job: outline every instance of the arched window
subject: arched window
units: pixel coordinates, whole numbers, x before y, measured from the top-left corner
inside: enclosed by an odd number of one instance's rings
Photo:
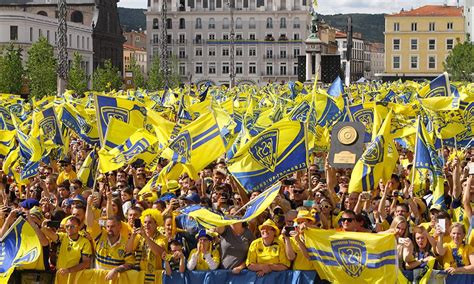
[[[215,29],[215,19],[213,18],[209,18],[209,29]]]
[[[196,18],[195,27],[197,29],[201,29],[202,27],[202,22],[201,18]]]
[[[159,22],[158,18],[154,18],[153,21],[153,29],[158,29],[159,27]]]
[[[186,27],[185,19],[184,18],[180,18],[179,21],[179,29],[185,29]]]
[[[223,21],[223,27],[221,28],[225,29],[228,29],[229,27],[229,20],[228,18],[224,18]]]
[[[280,20],[280,28],[286,28],[286,18],[282,17]]]
[[[238,29],[242,29],[242,20],[239,16],[237,19],[236,17],[235,28]]]
[[[300,28],[300,19],[297,17],[295,17],[293,21],[293,28],[298,29],[296,28]]]
[[[43,11],[39,11],[37,14],[42,16],[46,16],[47,17],[48,16],[47,12]]]
[[[270,18],[267,18],[266,24],[266,28],[269,29],[273,28],[273,23],[272,18],[268,17]]]
[[[71,22],[77,23],[81,23],[82,25],[83,21],[83,16],[82,12],[78,11],[73,11],[71,14]]]
[[[171,18],[167,18],[166,23],[166,28],[168,29],[172,29],[172,19]]]
[[[249,28],[251,29],[255,29],[256,27],[256,21],[254,17],[250,17],[252,18],[249,18]]]

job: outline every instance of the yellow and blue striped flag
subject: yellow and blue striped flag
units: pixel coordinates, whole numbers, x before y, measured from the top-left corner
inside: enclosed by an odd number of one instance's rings
[[[56,116],[53,105],[52,105],[44,109],[34,112],[32,118],[32,125],[31,136],[36,137],[40,137],[41,141],[52,141],[56,145],[63,145],[63,139]]]
[[[15,130],[1,130],[0,128],[0,158],[5,158],[3,157],[7,156],[10,151],[15,145],[15,139],[14,139],[16,134]]]
[[[0,106],[0,129],[5,130],[13,130],[15,129],[14,125],[12,121],[12,117],[9,110],[5,107],[4,106]]]
[[[441,111],[454,110],[459,108],[460,99],[460,95],[456,87],[451,85],[449,79],[448,74],[445,72],[424,86],[418,93],[422,106],[430,110],[435,111]]]
[[[20,216],[7,231],[3,239],[0,240],[0,283],[7,283],[10,276],[16,267],[21,267],[24,265],[35,262],[38,258],[41,251],[41,247],[39,239],[37,235],[29,223]]]
[[[82,183],[86,186],[90,188],[93,188],[96,171],[97,163],[97,154],[95,150],[92,150],[87,156],[80,168],[77,174],[77,178],[82,181]]]
[[[88,120],[87,114],[82,112],[78,109],[71,105],[67,103],[62,105],[59,116],[61,123],[70,129],[83,140],[90,145],[95,145],[99,146],[100,142],[99,135],[96,123]]]
[[[394,234],[381,234],[345,232],[337,232],[332,230],[308,229],[304,231],[305,244],[312,263],[319,276],[323,279],[328,280],[332,283],[374,283],[378,284],[387,283],[396,283],[397,279],[398,267],[396,243]]]
[[[307,130],[305,124],[297,121],[280,121],[264,131],[241,146],[228,162],[228,168],[231,173],[243,187],[246,191],[261,190],[271,185],[281,178],[294,172],[306,168],[308,164]]]

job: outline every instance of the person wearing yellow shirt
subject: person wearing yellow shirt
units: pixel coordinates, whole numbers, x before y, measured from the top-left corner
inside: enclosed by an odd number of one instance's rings
[[[156,209],[147,209],[142,212],[140,219],[135,219],[136,221],[131,236],[128,240],[126,252],[129,253],[134,253],[136,264],[141,270],[145,272],[145,283],[155,283],[155,277],[161,277],[161,274],[156,275],[157,270],[163,270],[162,257],[163,253],[166,253],[167,243],[167,238],[159,232],[158,227],[163,226],[163,218],[160,211]]]
[[[290,261],[294,261],[293,262],[292,270],[314,270],[313,266],[309,258],[310,258],[304,243],[304,238],[303,233],[305,229],[314,225],[315,223],[315,219],[308,210],[300,210],[297,216],[294,220],[298,227],[285,227],[282,232],[283,239],[285,246],[285,251],[286,255]],[[291,231],[289,230],[294,229]]]
[[[246,264],[249,270],[256,272],[259,277],[274,271],[282,271],[287,270],[290,266],[290,262],[285,253],[285,246],[278,238],[280,231],[276,224],[271,219],[267,219],[264,223],[259,226],[261,237],[253,241],[250,246],[247,257]]]
[[[214,270],[218,268],[220,261],[220,255],[218,250],[212,248],[212,243],[213,237],[208,233],[204,230],[200,230],[196,236],[197,242],[198,240],[197,248],[191,250],[187,264],[188,270]]]
[[[71,164],[71,162],[70,158],[66,158],[64,159],[59,161],[60,167],[62,170],[58,176],[57,180],[56,181],[57,185],[61,185],[64,181],[68,180],[70,181],[77,178],[77,174],[75,173]]]
[[[459,223],[456,223],[451,226],[450,235],[453,241],[443,244],[442,239],[443,233],[439,225],[436,228],[439,238],[435,251],[442,257],[442,265],[447,273],[452,274],[462,274],[474,272],[474,248],[468,244],[464,244],[464,240],[466,233],[463,224]]]
[[[50,228],[46,227],[41,228],[43,232],[51,241],[59,244],[56,267],[57,269],[57,274],[64,275],[77,272],[89,268],[91,263],[92,247],[90,241],[79,234],[80,219],[74,217],[70,217],[65,224],[66,233],[59,232],[57,233]],[[56,283],[59,283],[59,277],[56,278]]]

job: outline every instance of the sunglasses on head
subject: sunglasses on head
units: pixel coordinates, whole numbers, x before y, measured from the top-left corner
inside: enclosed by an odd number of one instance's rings
[[[344,222],[346,221],[350,223],[355,220],[353,219],[355,218],[342,218],[340,219],[342,224]]]

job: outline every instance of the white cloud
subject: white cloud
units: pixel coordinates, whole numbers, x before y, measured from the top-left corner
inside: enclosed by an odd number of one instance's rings
[[[335,1],[331,0],[318,0],[318,5],[317,12],[323,14],[352,13],[392,13],[399,12],[402,8],[407,9],[415,8],[429,4],[444,4],[445,0],[420,0],[416,1],[410,0],[360,0],[356,1],[352,0],[339,0]],[[147,0],[123,0],[118,3],[118,7],[137,8],[147,9]],[[456,5],[456,0],[446,0],[449,5]],[[462,6],[465,0],[459,0]]]

